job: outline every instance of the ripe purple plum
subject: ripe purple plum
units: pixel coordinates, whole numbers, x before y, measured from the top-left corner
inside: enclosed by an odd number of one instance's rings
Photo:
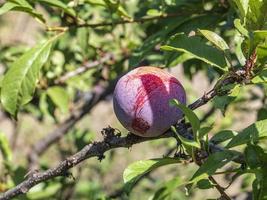
[[[122,76],[117,83],[114,91],[113,102],[114,111],[119,121],[126,129],[134,134],[144,137],[155,137],[160,135],[169,129],[171,125],[175,124],[183,116],[182,112],[178,108],[169,106],[169,101],[174,98],[186,105],[186,96],[184,88],[176,78],[164,70],[156,67],[147,66],[143,66],[135,69]]]

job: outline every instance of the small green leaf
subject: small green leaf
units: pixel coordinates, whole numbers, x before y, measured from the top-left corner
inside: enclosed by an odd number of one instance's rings
[[[56,106],[60,109],[62,113],[66,113],[68,112],[69,98],[68,94],[64,88],[57,86],[53,86],[55,87],[50,87],[47,91],[48,96],[49,96]]]
[[[210,142],[215,143],[213,144],[218,144],[226,141],[232,138],[239,133],[236,132],[231,130],[223,130],[219,132],[214,135],[210,140]]]
[[[40,97],[39,106],[40,110],[44,116],[45,116],[52,119],[53,120],[55,120],[56,119],[54,115],[55,106],[51,99],[52,98],[49,98],[46,92],[43,92]]]
[[[245,18],[247,14],[249,6],[249,0],[233,0],[234,4],[235,3],[237,7],[241,18],[245,21]]]
[[[216,172],[216,170],[222,167],[228,163],[236,158],[239,154],[236,153],[238,152],[228,151],[223,151],[221,152],[217,152],[209,156],[208,158],[200,167],[195,173],[191,179],[190,182],[193,183],[202,179],[205,177],[212,175]]]
[[[171,99],[173,100],[170,100],[170,106],[175,106],[181,110],[185,115],[186,117],[189,121],[192,127],[193,132],[195,137],[195,139],[197,139],[198,131],[200,128],[200,122],[196,114],[190,109],[184,105],[178,102],[179,101],[175,99]]]
[[[150,16],[158,16],[162,15],[162,12],[156,9],[150,9],[147,11],[147,15]]]
[[[235,27],[240,33],[242,35],[248,38],[249,37],[249,33],[247,29],[245,28],[244,27],[241,23],[240,19],[235,19],[234,22]]]
[[[39,74],[41,68],[47,60],[50,53],[53,41],[58,37],[54,37],[46,42],[36,46],[28,51],[15,61],[10,67],[8,71],[4,76],[2,83],[1,94],[1,101],[4,108],[7,111],[13,116],[16,117],[18,111],[21,106],[27,104],[31,100],[34,93]]]
[[[251,125],[246,128],[237,135],[234,137],[232,139],[227,145],[226,148],[230,148],[244,144],[245,144],[251,141],[255,142],[267,137],[267,120],[261,120],[263,121],[258,121]]]
[[[7,160],[5,161],[10,162],[12,159],[12,152],[7,138],[3,132],[0,132],[0,150],[2,153],[4,160]]]
[[[171,128],[174,133],[175,133],[182,143],[184,145],[188,147],[194,147],[199,149],[201,148],[200,143],[197,142],[193,140],[190,140],[182,136],[178,133],[177,132],[174,126],[171,127]]]
[[[213,44],[221,50],[224,51],[229,50],[229,46],[227,44],[224,40],[224,39],[220,37],[217,33],[207,30],[199,30],[202,35]]]
[[[89,32],[87,28],[79,28],[77,31],[77,39],[78,45],[79,45],[84,56],[86,56],[87,51],[88,53],[89,41]]]
[[[250,81],[255,84],[262,83],[266,83],[267,81],[267,69],[265,69],[259,72],[259,73],[255,75],[253,79]]]
[[[224,53],[217,49],[213,47],[208,45],[203,41],[202,41],[200,37],[195,36],[189,37],[184,34],[177,34],[171,38],[170,43],[169,45],[161,46],[161,50],[170,51],[176,51],[190,54],[195,58],[203,61],[210,65],[215,66],[224,71],[226,71],[226,69],[225,69],[227,65],[224,55]]]
[[[13,9],[17,6],[17,4],[12,2],[7,2],[4,4],[3,5],[0,9],[0,15],[1,15]]]
[[[165,165],[180,163],[181,162],[179,159],[173,158],[160,158],[156,159],[146,160],[141,160],[131,164],[124,170],[123,176],[124,182],[126,185],[126,190],[128,190],[129,191],[139,178],[140,178],[147,173],[155,169]]]
[[[208,179],[201,179],[201,180],[197,182],[197,187],[200,189],[209,189],[214,187],[214,184]]]

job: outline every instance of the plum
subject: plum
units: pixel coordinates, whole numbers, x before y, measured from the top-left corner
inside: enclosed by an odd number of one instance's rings
[[[185,105],[186,101],[186,96],[184,88],[176,78],[164,70],[156,67],[146,66],[141,66],[129,72],[120,78],[117,83],[114,91],[113,102],[114,111],[118,119],[126,129],[134,134],[144,137],[155,137],[161,135],[180,119],[182,118],[183,114],[178,108],[169,106],[169,101],[175,98]]]

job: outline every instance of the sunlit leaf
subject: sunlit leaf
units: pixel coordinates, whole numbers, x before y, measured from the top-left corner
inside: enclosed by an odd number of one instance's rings
[[[213,44],[217,47],[223,51],[229,50],[229,46],[227,44],[224,40],[224,39],[220,37],[217,33],[207,30],[199,30],[202,35]]]
[[[54,103],[61,111],[61,112],[66,113],[68,112],[69,97],[68,94],[64,88],[57,86],[53,86],[55,87],[50,87],[47,91],[48,96],[49,96]]]
[[[127,186],[127,190],[130,190],[137,180],[147,173],[157,168],[162,166],[172,164],[178,163],[182,162],[178,159],[174,158],[159,158],[157,159],[145,160],[141,160],[131,164],[124,170],[123,176],[124,182]]]
[[[47,60],[52,46],[53,42],[57,37],[55,37],[43,43],[38,45],[28,51],[15,61],[10,67],[8,71],[5,75],[2,82],[1,96],[1,100],[2,104],[6,111],[8,111],[12,116],[16,117],[18,111],[21,106],[26,104],[32,99],[35,89],[37,81],[39,77],[39,72],[41,68]]]
[[[239,154],[235,153],[237,152],[229,151],[224,151],[220,152],[217,152],[209,156],[208,158],[200,167],[195,173],[192,177],[191,180],[192,183],[200,180],[204,178],[205,177],[212,175],[216,172],[216,170],[222,167],[228,163],[236,158]]]
[[[223,68],[226,68],[227,64],[224,55],[224,53],[217,49],[213,47],[206,44],[198,37],[196,36],[189,37],[184,34],[177,34],[170,40],[170,44],[168,45],[161,46],[161,49],[167,51],[176,51],[190,54],[195,58],[201,60],[206,63],[219,68],[219,69],[226,70]]]
[[[264,138],[267,137],[267,120],[261,120],[263,121],[258,121],[253,124],[252,124],[239,133],[239,134],[232,138],[232,140],[228,143],[226,147],[229,148],[230,148],[244,144],[245,144],[251,141],[255,141],[255,142]]]

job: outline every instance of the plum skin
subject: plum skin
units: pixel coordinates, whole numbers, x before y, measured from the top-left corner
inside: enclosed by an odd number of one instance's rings
[[[183,114],[178,108],[169,106],[169,101],[172,99],[177,99],[180,103],[186,104],[186,94],[184,89],[180,82],[172,75],[160,68],[148,66],[143,66],[135,69],[122,76],[118,81],[115,88],[113,98],[113,105],[114,111],[119,121],[126,129],[134,134],[144,137],[155,137],[160,135],[169,129],[171,125],[175,124],[178,120],[182,118]]]

